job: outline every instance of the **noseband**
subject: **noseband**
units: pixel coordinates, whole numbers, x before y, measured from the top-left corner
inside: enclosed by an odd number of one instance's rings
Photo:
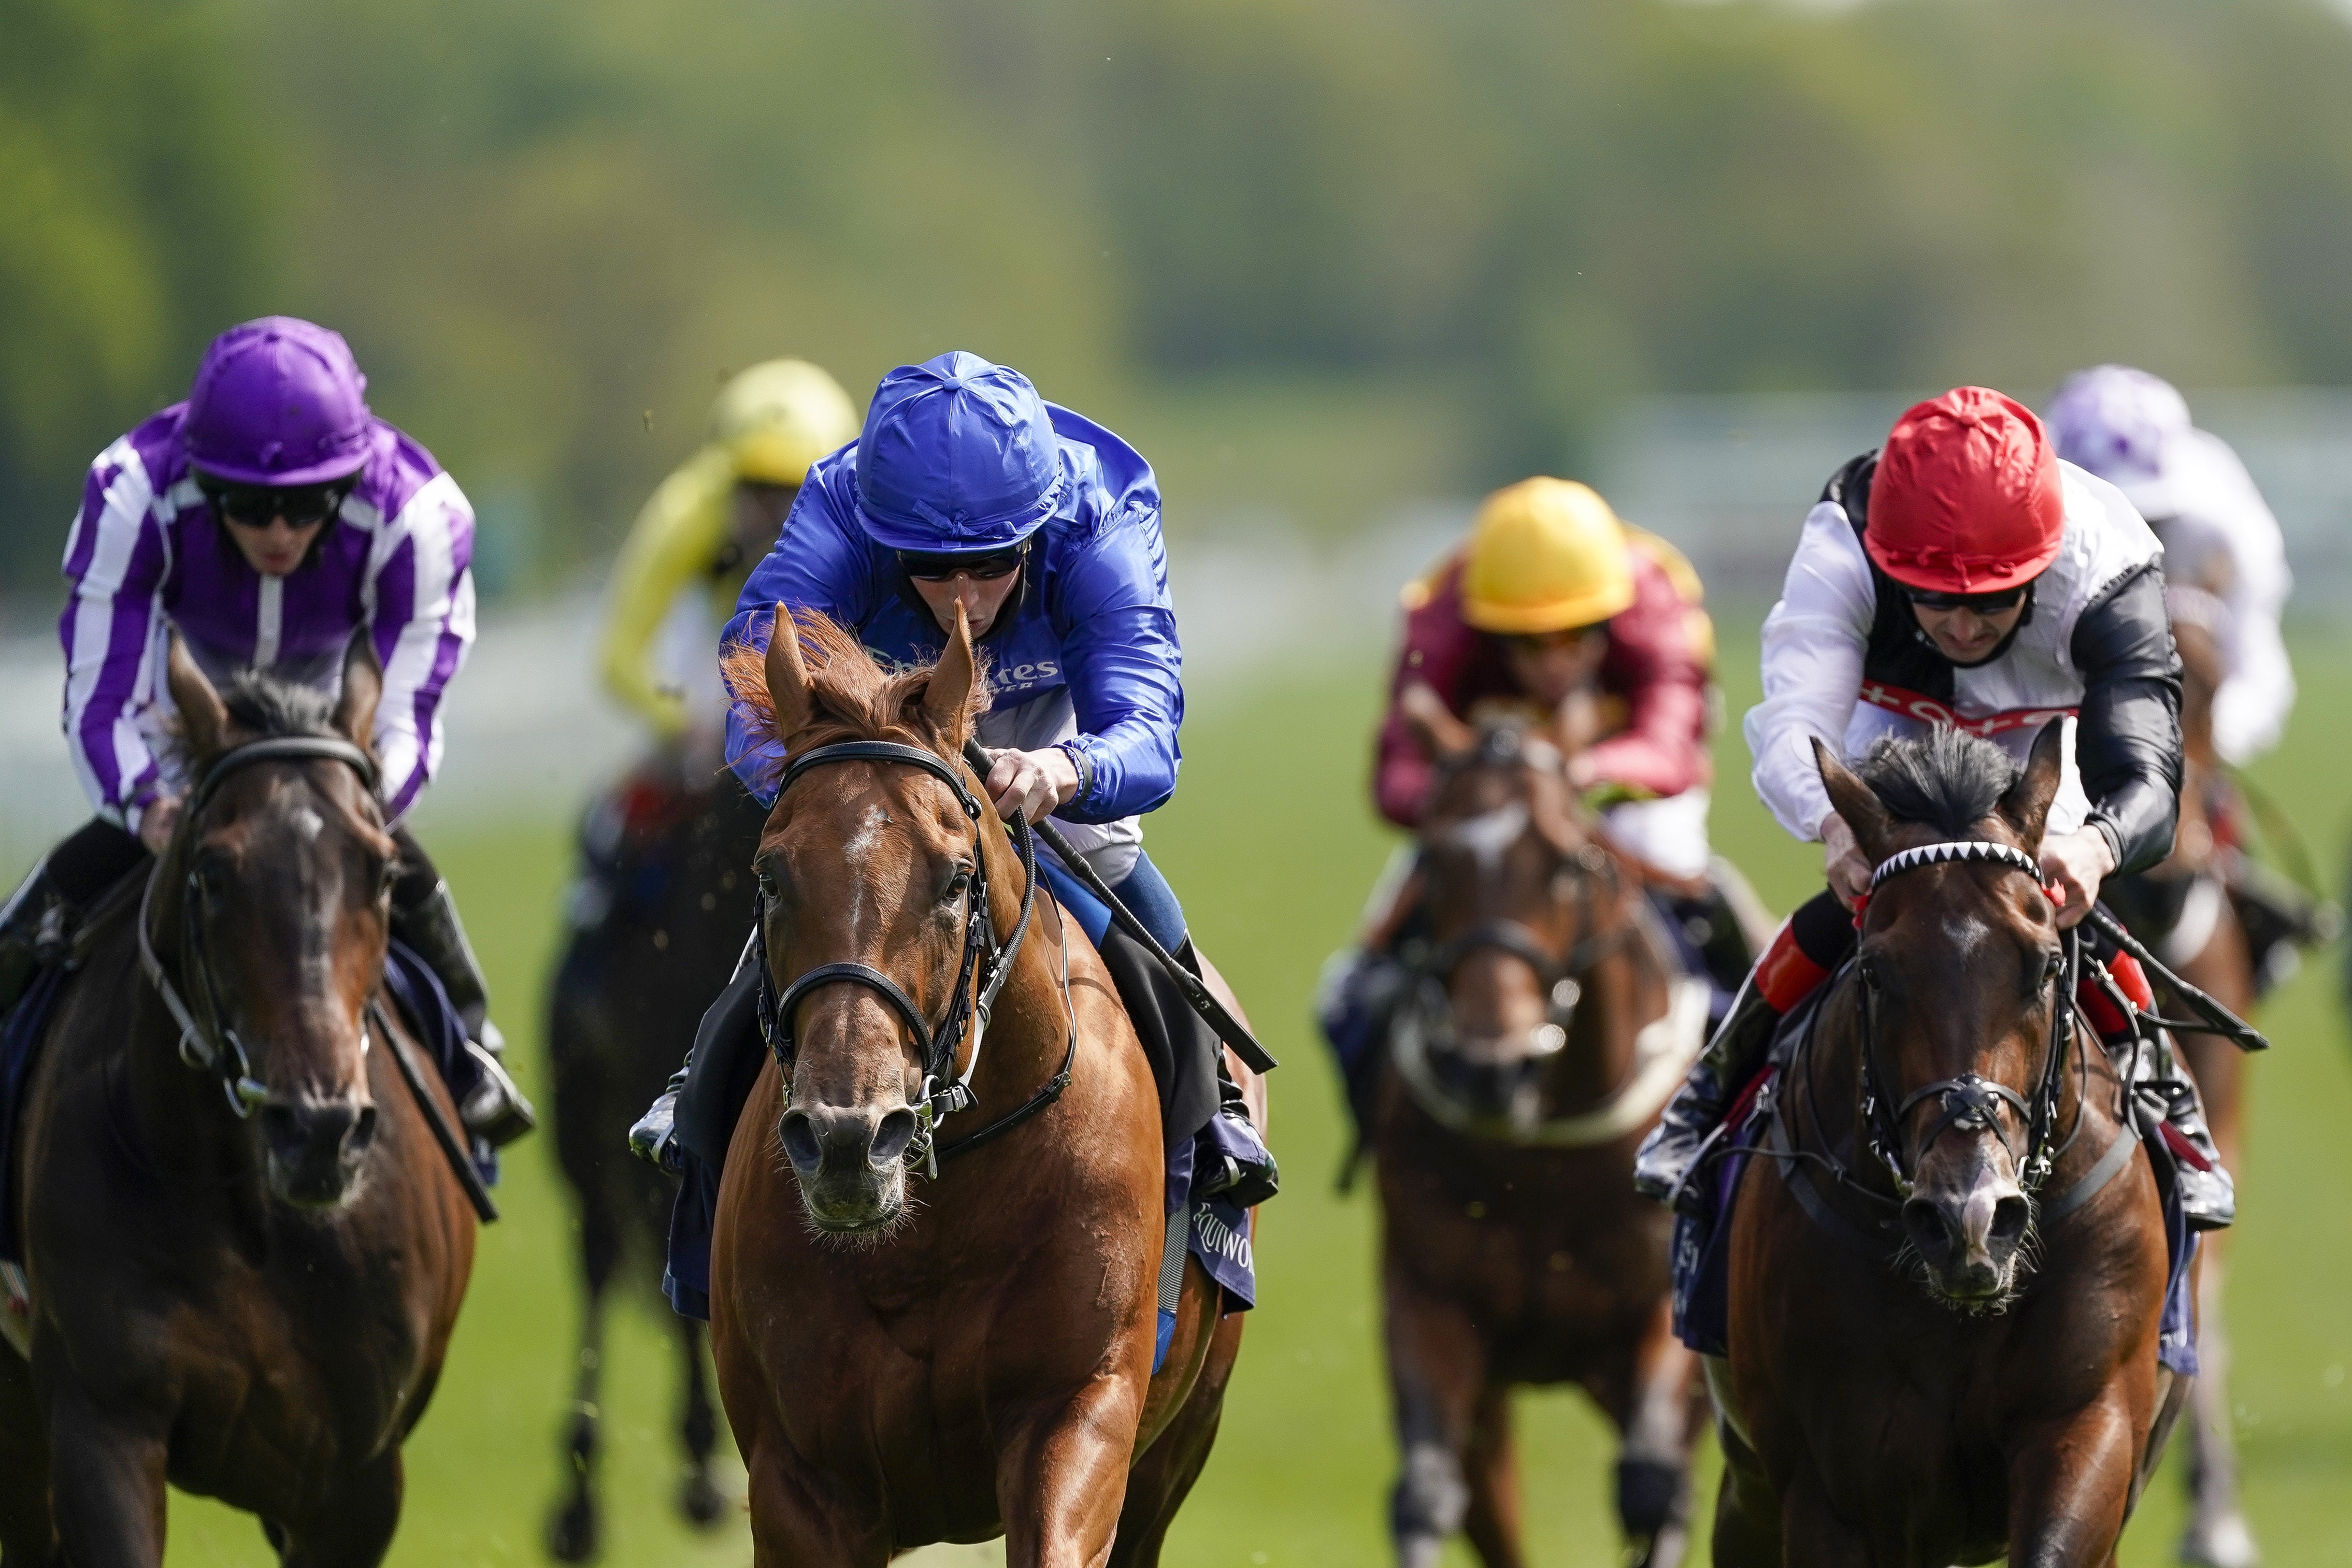
[[[1864,1135],[1871,1152],[1892,1178],[1899,1194],[1907,1198],[1914,1184],[1895,1150],[1903,1123],[1914,1109],[1933,1100],[1941,1112],[1919,1144],[1923,1155],[1948,1130],[1991,1131],[2019,1163],[2021,1186],[2029,1194],[2037,1192],[2074,1138],[2073,1133],[2055,1149],[2050,1147],[2074,1026],[2073,996],[2080,968],[2080,939],[2070,930],[2063,940],[2064,963],[2052,983],[2061,987],[2053,1001],[2050,1040],[2042,1073],[2031,1100],[2016,1090],[1971,1072],[1931,1082],[1906,1095],[1888,1115],[1876,1082],[1876,988],[1866,965],[1861,966],[1861,1089]],[[1869,888],[1873,896],[1886,880],[1908,871],[1937,864],[1985,864],[2023,873],[2042,886],[2042,868],[2032,857],[2013,847],[1988,840],[1937,842],[1896,852],[1874,868]],[[2022,1152],[2011,1143],[2000,1111],[2006,1102],[2028,1129]]]
[[[142,893],[137,925],[140,968],[180,1028],[177,1053],[188,1068],[211,1075],[219,1084],[231,1112],[241,1121],[269,1098],[268,1088],[253,1078],[247,1049],[235,1030],[226,1024],[205,941],[205,898],[201,881],[192,868],[182,890],[180,963],[202,1006],[201,1016],[186,1004],[163,967],[150,933],[150,906],[164,864],[159,860]],[[201,816],[230,775],[264,762],[328,760],[344,763],[356,773],[373,798],[378,770],[367,752],[349,741],[327,736],[286,736],[257,740],[232,749],[215,761],[190,795],[184,812],[191,838]],[[368,1037],[362,1029],[362,1050]]]
[[[935,1148],[935,1131],[940,1121],[976,1103],[971,1084],[997,995],[1009,976],[1034,913],[1037,883],[1035,838],[1024,817],[1015,813],[1006,823],[1020,857],[1024,877],[1014,932],[1000,946],[990,914],[986,857],[976,847],[958,978],[945,1015],[935,1027],[899,984],[881,970],[859,962],[821,964],[801,974],[779,995],[773,994],[764,937],[766,899],[761,896],[754,933],[759,968],[757,1011],[761,1032],[782,1073],[788,1100],[796,1045],[793,1021],[799,1004],[817,988],[840,982],[860,985],[878,994],[921,1042],[923,1079],[917,1097],[918,1132],[906,1152],[907,1163],[926,1165],[936,1177],[938,1158],[955,1154],[1008,1131],[1056,1100],[1070,1081],[1076,1045],[1074,1010],[1064,1063],[1059,1072],[1024,1104],[943,1150]],[[852,741],[810,750],[790,760],[779,781],[777,799],[814,768],[857,761],[894,763],[920,768],[948,785],[977,829],[983,809],[958,770],[923,748],[879,741]],[[955,1050],[969,1024],[972,1048],[961,1074],[955,1068]]]

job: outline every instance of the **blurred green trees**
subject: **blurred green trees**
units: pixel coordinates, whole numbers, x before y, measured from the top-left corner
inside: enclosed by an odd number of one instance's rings
[[[2083,361],[2129,356],[2191,384],[2352,381],[2352,28],[2319,0],[1906,0],[1847,10],[1648,0],[1041,0],[983,8],[940,0],[0,0],[0,485],[12,584],[47,597],[47,571],[89,453],[180,388],[206,334],[268,308],[316,314],[352,338],[380,409],[437,450],[483,505],[488,575],[542,583],[604,552],[648,484],[696,441],[709,396],[728,370],[778,351],[816,357],[860,395],[888,364],[960,345],[1021,364],[1053,395],[1133,431],[1166,470],[1172,509],[1267,503],[1334,525],[1401,496],[1467,490],[1536,466],[1571,467],[1615,402],[1643,391],[1996,383],[2031,393]]]

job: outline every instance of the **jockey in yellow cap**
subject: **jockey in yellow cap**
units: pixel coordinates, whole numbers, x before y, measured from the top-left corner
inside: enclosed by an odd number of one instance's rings
[[[780,359],[751,366],[729,382],[712,408],[710,441],[661,483],[644,507],[614,563],[613,603],[601,652],[602,676],[613,695],[644,716],[660,740],[676,744],[684,741],[698,717],[659,665],[659,635],[680,594],[698,586],[707,589],[719,622],[730,616],[750,568],[768,555],[812,463],[857,437],[860,420],[847,395],[827,373],[802,360]],[[715,738],[717,709],[704,718]]]

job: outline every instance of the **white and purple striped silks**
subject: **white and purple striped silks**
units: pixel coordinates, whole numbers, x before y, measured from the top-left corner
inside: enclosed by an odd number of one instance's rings
[[[173,710],[164,679],[169,633],[176,628],[197,662],[216,683],[255,668],[332,692],[339,686],[341,658],[352,634],[366,627],[385,677],[373,734],[388,818],[398,821],[440,763],[443,742],[437,707],[474,637],[473,513],[461,490],[424,448],[381,419],[373,422],[368,459],[340,514],[304,566],[282,579],[262,576],[244,562],[200,493],[182,447],[183,405],[165,409],[110,446],[93,463],[63,560],[70,594],[58,629],[67,664],[63,721],[69,752],[94,807],[134,828],[147,803],[185,785],[164,738]]]

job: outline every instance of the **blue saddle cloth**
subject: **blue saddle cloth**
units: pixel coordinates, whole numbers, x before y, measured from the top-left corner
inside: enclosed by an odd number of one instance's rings
[[[1747,1168],[1769,1132],[1770,1114],[1756,1106],[1779,1070],[1775,1066],[1749,1085],[1733,1107],[1724,1152],[1706,1174],[1706,1209],[1697,1216],[1677,1214],[1671,1249],[1674,1330],[1684,1343],[1700,1353],[1720,1357],[1728,1354],[1728,1253],[1737,1219],[1736,1198]],[[2179,1375],[2192,1376],[2200,1369],[2191,1313],[2190,1269],[2199,1239],[2189,1229],[2174,1185],[2163,1183],[2163,1213],[2168,1247],[2168,1280],[2159,1329],[2158,1361]]]
[[[1255,1264],[1247,1214],[1228,1204],[1192,1196],[1196,1170],[1223,1169],[1216,1147],[1223,1119],[1211,1114],[1191,1137],[1180,1137],[1165,1152],[1164,1214],[1188,1206],[1187,1248],[1221,1289],[1223,1312],[1249,1310],[1255,1302]],[[707,1322],[709,1317],[709,1270],[720,1170],[681,1139],[684,1169],[669,1229],[663,1288],[675,1311]],[[1111,910],[1051,858],[1041,857],[1037,866],[1052,893],[1099,948],[1108,939]],[[1163,1303],[1157,1323],[1154,1372],[1164,1363],[1176,1314]],[[731,1099],[739,1113],[748,1083]],[[1165,1072],[1163,1062],[1153,1057],[1155,1076]],[[712,1010],[715,1016],[729,1004],[724,995]]]
[[[0,1024],[0,1261],[22,1264],[22,1246],[15,1226],[15,1142],[24,1101],[47,1023],[73,970],[63,964],[44,969]],[[411,1029],[460,1103],[478,1082],[481,1068],[466,1048],[465,1028],[436,975],[415,952],[395,940],[390,943],[384,976],[386,987]],[[473,1141],[473,1160],[487,1184],[498,1182],[498,1155],[486,1142]]]

